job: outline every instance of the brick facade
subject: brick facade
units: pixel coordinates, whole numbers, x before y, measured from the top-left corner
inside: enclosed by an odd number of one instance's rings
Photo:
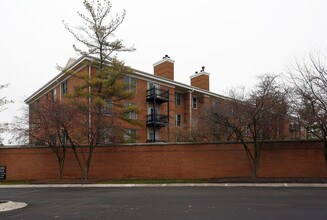
[[[166,55],[163,59],[154,64],[154,74],[150,74],[135,70],[129,76],[136,80],[136,88],[135,97],[131,100],[127,101],[138,105],[138,110],[137,119],[138,125],[119,122],[123,129],[131,129],[136,130],[137,138],[136,143],[144,143],[153,141],[154,132],[155,134],[155,142],[195,141],[189,137],[193,127],[205,131],[205,125],[198,119],[202,107],[209,104],[213,100],[220,103],[225,103],[230,101],[228,98],[209,91],[209,73],[205,72],[202,66],[202,71],[191,76],[191,86],[174,81],[174,61]],[[94,65],[94,58],[87,57],[82,57],[75,61],[71,62],[68,73],[64,72],[61,73],[47,84],[28,98],[25,102],[31,107],[37,102],[45,102],[53,97],[53,90],[56,90],[56,101],[65,102],[65,95],[62,94],[62,82],[67,81],[67,88],[68,94],[72,93],[77,85],[82,83],[81,79],[74,77],[75,73],[83,74],[91,77],[95,74],[97,69]],[[287,139],[290,137],[289,130],[289,121],[281,122],[282,128],[278,129],[280,134],[278,139]],[[154,94],[165,93],[169,94],[164,100],[153,102],[149,95],[151,92]],[[169,119],[158,126],[154,126],[156,122],[148,121],[157,114]],[[199,137],[196,141],[214,140],[210,133],[206,131],[207,137],[203,138]],[[180,96],[180,104],[176,104],[176,95]],[[149,91],[151,86],[156,86],[153,91]]]
[[[94,152],[89,175],[90,179],[133,179],[137,178],[170,179],[182,178],[199,179],[219,178],[228,177],[250,177],[250,171],[242,145],[238,143],[222,143],[218,144],[172,144],[140,145],[126,145],[107,147],[97,147]],[[272,177],[276,178],[283,177],[320,178],[327,178],[327,172],[323,154],[323,150],[322,143],[318,141],[285,141],[281,142],[266,142],[262,152],[260,166],[258,173],[258,177]],[[55,155],[50,149],[45,147],[33,148],[0,148],[0,165],[6,165],[7,169],[7,180],[32,180],[57,179],[57,163]],[[64,173],[64,179],[75,179],[79,178],[79,169],[71,151],[68,151],[65,164]]]

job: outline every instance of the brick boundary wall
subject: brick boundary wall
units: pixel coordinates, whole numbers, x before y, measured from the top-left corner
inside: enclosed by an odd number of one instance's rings
[[[95,149],[91,164],[89,179],[126,179],[130,178],[173,179],[177,178],[202,179],[232,177],[250,177],[250,171],[242,145],[238,143],[180,143],[176,144],[144,144],[98,147]],[[260,167],[258,173],[258,177],[268,177],[281,178],[290,177],[313,178],[327,178],[327,171],[324,159],[322,142],[316,141],[279,141],[277,142],[265,142],[261,157]],[[5,165],[7,168],[7,180],[34,180],[57,179],[58,175],[56,158],[54,153],[49,148],[43,147],[2,147],[0,150],[0,165]],[[72,152],[68,149],[64,171],[64,179],[77,179],[80,175],[76,160],[73,156]]]

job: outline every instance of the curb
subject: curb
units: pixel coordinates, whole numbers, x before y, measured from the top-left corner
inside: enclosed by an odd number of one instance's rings
[[[3,188],[126,188],[149,187],[228,187],[226,188],[235,187],[260,187],[275,188],[273,187],[286,188],[288,187],[293,188],[327,188],[327,183],[201,183],[177,184],[171,183],[169,184],[36,184],[14,185],[0,185],[0,189]]]

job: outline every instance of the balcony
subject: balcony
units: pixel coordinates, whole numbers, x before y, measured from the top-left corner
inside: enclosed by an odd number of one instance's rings
[[[168,115],[151,114],[149,115],[147,115],[147,126],[163,127],[168,125]]]
[[[165,142],[160,140],[154,139],[149,139],[148,138],[147,143],[163,143]]]
[[[146,99],[148,101],[152,101],[159,104],[170,101],[169,100],[169,90],[162,90],[155,87],[151,88],[152,89],[147,90],[147,94]]]

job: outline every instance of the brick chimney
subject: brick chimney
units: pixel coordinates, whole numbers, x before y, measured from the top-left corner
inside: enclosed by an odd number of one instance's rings
[[[168,55],[165,55],[162,60],[159,61],[153,64],[154,68],[154,75],[160,76],[171,80],[174,80],[174,63],[175,61],[171,59],[170,58]]]
[[[203,66],[200,72],[195,72],[195,74],[191,76],[190,77],[191,81],[191,85],[195,87],[201,88],[202,89],[210,91],[209,90],[209,79],[210,73],[206,72],[205,71],[205,67]]]

